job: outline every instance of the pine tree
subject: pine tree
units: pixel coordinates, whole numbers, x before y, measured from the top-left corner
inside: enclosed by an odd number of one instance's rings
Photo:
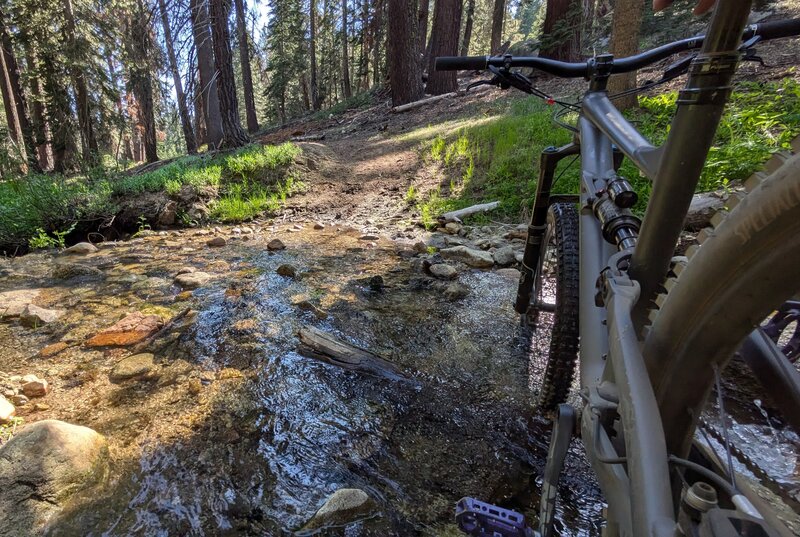
[[[300,86],[300,75],[305,69],[305,61],[306,55],[303,6],[301,0],[271,0],[270,4],[272,16],[269,23],[267,45],[269,82],[266,91],[270,101],[272,115],[282,124],[286,122],[291,113],[304,109]],[[335,54],[328,54],[326,59],[335,61]]]

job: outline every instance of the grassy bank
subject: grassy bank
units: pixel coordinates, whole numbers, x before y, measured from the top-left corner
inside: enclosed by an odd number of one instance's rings
[[[422,142],[423,159],[441,167],[447,180],[437,188],[427,192],[417,192],[412,186],[406,200],[416,205],[426,225],[433,226],[438,214],[482,202],[501,201],[500,210],[491,214],[493,218],[519,219],[533,203],[539,170],[539,155],[545,147],[562,145],[570,141],[571,133],[554,125],[552,119],[553,109],[534,97],[511,102],[505,111],[499,115],[458,122],[433,134],[430,140]],[[724,188],[758,170],[771,153],[788,147],[790,141],[800,133],[800,85],[792,79],[774,83],[743,83],[738,85],[725,114],[698,186],[699,192]],[[640,108],[629,114],[630,119],[653,143],[660,144],[666,137],[675,108],[677,92],[640,98]],[[579,162],[567,158],[559,167],[556,192],[578,192]],[[619,172],[630,181],[639,193],[640,201],[635,210],[643,213],[652,185],[627,161]]]
[[[286,198],[304,187],[293,169],[294,160],[302,151],[295,145],[287,143],[276,146],[251,145],[230,153],[183,157],[149,172],[131,175],[109,173],[99,170],[84,176],[67,177],[48,175],[32,175],[0,183],[0,245],[7,250],[12,246],[23,249],[29,246],[57,245],[69,231],[77,226],[89,229],[109,222],[129,201],[150,193],[162,193],[175,198],[187,185],[200,193],[208,206],[210,220],[222,222],[238,222],[251,219],[258,215],[279,210]],[[191,223],[179,207],[178,219],[184,224]]]

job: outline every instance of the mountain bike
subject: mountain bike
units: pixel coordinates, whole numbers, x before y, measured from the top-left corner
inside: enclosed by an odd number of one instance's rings
[[[732,87],[732,80],[739,61],[757,59],[754,47],[759,41],[800,35],[800,20],[783,20],[747,26],[750,1],[719,0],[706,34],[664,45],[632,57],[617,59],[606,53],[576,64],[535,57],[439,57],[435,63],[438,70],[490,70],[492,79],[480,82],[536,95],[578,114],[573,143],[543,151],[515,308],[527,324],[548,329],[549,353],[537,408],[552,412],[553,428],[543,480],[537,530],[529,529],[521,514],[466,497],[455,508],[460,529],[472,535],[514,536],[553,535],[557,485],[571,437],[578,431],[606,501],[604,536],[674,536],[789,535],[800,530],[783,521],[773,502],[763,500],[732,460],[740,455],[729,437],[719,374],[735,353],[753,368],[753,375],[767,385],[767,396],[785,413],[787,423],[797,428],[800,421],[800,375],[787,356],[797,347],[800,304],[795,300],[800,282],[800,156],[788,151],[774,154],[766,169],[745,182],[746,194],[734,193],[684,257],[674,255],[685,218]],[[606,90],[609,76],[638,70],[679,53],[686,54],[668,67],[657,84],[688,73],[665,144],[655,147],[618,110]],[[533,68],[555,76],[588,80],[588,90],[577,104],[556,101],[538,89],[517,68]],[[654,184],[643,219],[631,212],[638,195],[618,170],[626,157]],[[564,195],[551,193],[557,164],[570,155],[580,159],[580,194]],[[707,431],[703,409],[715,393],[723,430]],[[580,357],[580,405],[565,404]],[[792,151],[800,154],[800,144],[795,140]]]

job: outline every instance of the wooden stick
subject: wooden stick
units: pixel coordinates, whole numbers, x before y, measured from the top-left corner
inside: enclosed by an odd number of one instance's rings
[[[136,346],[131,351],[132,355],[138,354],[144,350],[158,338],[165,334],[181,319],[188,314],[191,308],[187,307],[172,318],[158,330]]]
[[[289,139],[292,141],[298,142],[309,141],[316,141],[325,139],[325,133],[321,134],[313,134],[297,136],[294,136]]]
[[[390,110],[394,113],[400,113],[422,106],[450,97],[458,96],[458,92],[445,93],[447,94],[438,95],[426,98],[420,100],[395,107]]]
[[[439,221],[444,223],[451,222],[461,222],[462,219],[473,214],[490,211],[498,207],[500,203],[498,200],[493,202],[474,205],[466,208],[445,213],[438,218]]]
[[[307,326],[298,331],[301,344],[298,349],[304,355],[350,370],[395,380],[407,381],[409,377],[393,364],[378,355],[350,344],[314,327]]]

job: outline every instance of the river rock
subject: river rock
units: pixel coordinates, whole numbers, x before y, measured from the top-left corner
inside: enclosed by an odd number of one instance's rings
[[[455,222],[450,222],[445,225],[445,230],[449,233],[457,236],[462,229],[462,226],[459,224]]]
[[[492,255],[496,264],[502,267],[508,266],[516,262],[516,257],[515,250],[510,246],[505,246],[494,251]]]
[[[114,366],[109,376],[110,380],[115,383],[124,381],[130,379],[144,376],[151,372],[155,367],[154,360],[154,355],[149,353],[140,353],[123,359]]]
[[[684,224],[684,229],[691,231],[699,231],[710,225],[710,221],[717,211],[723,208],[725,203],[718,194],[712,192],[708,193],[697,194],[693,196]]]
[[[428,247],[425,242],[421,241],[419,241],[413,244],[413,250],[417,253],[423,254],[428,252],[427,251]]]
[[[184,289],[196,289],[204,285],[214,277],[210,274],[199,271],[179,274],[173,282]]]
[[[16,411],[15,408],[4,396],[0,395],[0,423],[7,423],[11,418],[15,416]]]
[[[127,316],[110,327],[102,331],[87,341],[86,345],[90,347],[117,346],[124,346],[131,345],[142,342],[160,328],[163,322],[159,316],[154,314],[146,315],[140,312],[136,312]]]
[[[57,342],[59,343],[52,344],[45,347],[39,351],[38,356],[43,358],[47,358],[52,357],[58,354],[69,347],[69,344],[65,342]]]
[[[175,275],[180,275],[184,274],[193,273],[197,271],[196,268],[189,266],[185,266],[178,270],[177,274]]]
[[[457,274],[457,270],[453,267],[449,265],[441,263],[437,263],[439,264],[434,264],[429,267],[429,270],[432,275],[438,278],[447,280],[455,278]]]
[[[285,277],[294,278],[296,277],[296,268],[289,264],[282,264],[277,268],[276,272],[280,275]]]
[[[178,205],[174,200],[170,200],[162,207],[157,216],[156,224],[162,226],[170,226],[176,223]]]
[[[302,531],[311,531],[329,527],[342,526],[374,515],[377,510],[375,502],[363,491],[359,489],[340,489],[330,496],[323,505],[305,526]]]
[[[49,389],[48,382],[43,379],[36,378],[27,382],[22,385],[22,391],[24,395],[30,398],[37,397],[43,397],[48,393]]]
[[[318,222],[313,225],[313,229],[316,230],[323,230],[325,229],[325,225],[321,223]]]
[[[0,293],[0,318],[5,319],[17,318],[22,312],[31,302],[37,298],[40,292],[38,289],[21,289]]]
[[[92,244],[87,242],[80,242],[64,250],[64,254],[71,255],[85,255],[99,251],[98,248]]]
[[[455,301],[464,298],[468,295],[469,291],[467,287],[458,283],[454,282],[448,285],[445,289],[444,294],[447,299]]]
[[[496,271],[497,274],[507,279],[515,281],[519,280],[520,276],[520,271],[515,268],[501,268]]]
[[[478,268],[488,268],[494,266],[494,259],[490,253],[462,246],[455,246],[457,247],[447,248],[440,251],[441,255],[446,259],[450,259],[462,262],[470,266]]]
[[[277,251],[282,250],[286,248],[285,244],[279,239],[275,239],[271,240],[267,245],[268,250],[271,251]]]
[[[216,237],[206,242],[206,245],[210,247],[222,247],[226,245],[227,243],[226,239],[222,237]]]
[[[94,267],[89,266],[76,263],[61,263],[55,265],[50,274],[52,278],[60,280],[66,280],[74,278],[83,277],[95,279],[100,279],[105,277],[104,273],[100,270]]]
[[[23,406],[29,403],[29,399],[26,395],[18,394],[11,397],[11,401],[13,405],[18,406]]]
[[[56,321],[65,314],[63,310],[51,310],[39,307],[32,304],[28,304],[21,313],[19,318],[22,325],[28,327],[33,328]]]
[[[3,514],[3,523],[0,527],[0,537],[23,537],[43,535],[46,522],[58,512],[72,495],[100,482],[107,476],[109,454],[105,438],[91,429],[54,420],[42,420],[25,427],[0,448],[0,509]]]

